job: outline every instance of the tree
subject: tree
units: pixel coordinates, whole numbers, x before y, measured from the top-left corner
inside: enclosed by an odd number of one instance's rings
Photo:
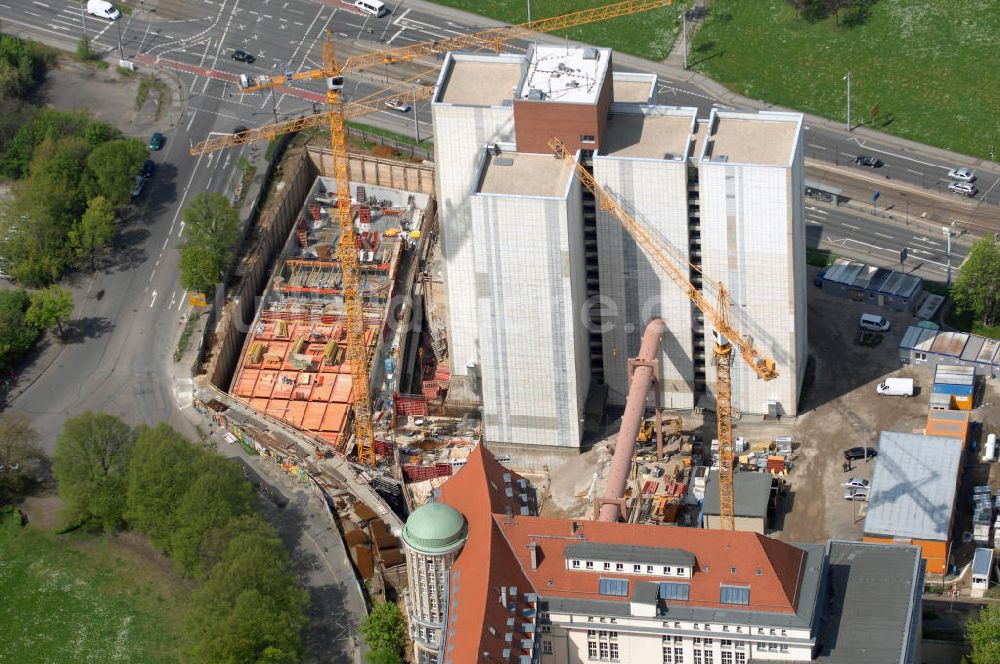
[[[34,344],[38,337],[38,329],[26,322],[25,314],[30,305],[30,298],[24,290],[0,290],[0,371],[11,371],[18,361]]]
[[[256,528],[253,532],[239,533],[229,541],[220,560],[212,569],[207,579],[190,597],[187,621],[188,633],[192,636],[188,661],[207,664],[222,662],[266,664],[291,664],[298,661],[302,651],[300,631],[306,622],[305,611],[307,595],[294,571],[280,541],[273,533],[267,535]]]
[[[957,277],[951,291],[952,297],[958,309],[973,313],[985,326],[991,326],[1000,322],[1000,245],[992,235],[987,235],[972,246],[965,261],[959,269]]]
[[[26,417],[8,412],[0,413],[0,504],[20,495],[39,479],[44,457],[38,443],[38,436]]]
[[[976,619],[970,619],[966,624],[966,637],[972,648],[971,659],[971,664],[992,664],[1000,661],[1000,606],[992,603],[981,608]]]
[[[369,664],[402,664],[402,658],[398,653],[386,648],[379,648],[381,649],[371,650],[365,654],[365,661]]]
[[[94,269],[94,257],[99,250],[106,246],[113,234],[114,211],[112,206],[108,200],[102,196],[97,196],[89,201],[87,210],[78,223],[73,226],[69,233],[69,240],[77,255],[81,257],[89,257],[91,262],[91,269]]]
[[[228,264],[228,255],[221,255],[208,247],[195,244],[186,241],[180,246],[179,277],[181,287],[193,293],[205,293],[210,296]]]
[[[176,526],[170,534],[169,550],[173,563],[182,573],[195,578],[201,577],[208,571],[201,556],[203,546],[209,542],[213,531],[223,528],[238,517],[252,510],[254,495],[250,484],[243,476],[236,462],[214,455],[205,455],[197,469],[197,476],[177,505],[173,519]]]
[[[203,460],[205,453],[167,424],[162,423],[154,427],[143,426],[137,427],[135,443],[128,471],[126,505],[126,517],[132,527],[148,536],[153,543],[164,548],[168,546],[170,535],[178,525],[175,516],[179,503],[195,479],[197,465]]]
[[[53,285],[44,289],[30,293],[30,305],[25,315],[26,322],[38,329],[49,329],[56,327],[60,335],[63,335],[62,321],[71,315],[74,307],[72,294],[68,290],[57,285]]]
[[[90,194],[94,196],[101,195],[114,207],[121,207],[130,201],[136,178],[148,153],[146,145],[137,138],[113,140],[103,143],[94,148],[87,159],[87,166],[91,176]]]
[[[406,644],[406,630],[402,614],[395,603],[387,602],[374,607],[369,616],[365,618],[359,629],[364,638],[366,643],[372,651],[386,651],[398,654],[402,652]]]
[[[126,499],[126,476],[134,441],[133,432],[126,423],[110,414],[87,412],[66,421],[57,439],[53,469],[58,485],[58,493],[64,502],[68,516],[73,523],[100,527],[109,532],[123,525]]]
[[[231,262],[238,232],[239,220],[238,213],[223,195],[210,192],[203,192],[194,198],[183,212],[185,239],[180,248],[180,284],[189,291],[209,293]]]

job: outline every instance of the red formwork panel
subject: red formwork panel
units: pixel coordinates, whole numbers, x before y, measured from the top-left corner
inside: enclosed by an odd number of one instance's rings
[[[336,374],[319,374],[316,378],[311,397],[311,401],[320,401],[324,402],[329,401],[335,386]]]
[[[267,407],[269,399],[263,398],[252,398],[250,402],[251,407],[260,412],[266,412]]]
[[[287,404],[288,411],[284,414],[284,419],[295,426],[301,426],[306,409],[308,404],[303,401],[289,401]]]
[[[256,382],[253,392],[253,397],[264,398],[270,398],[276,383],[278,372],[274,371],[261,371]]]
[[[350,402],[353,379],[350,374],[337,374],[336,381],[330,401],[344,403]]]
[[[244,370],[239,377],[235,390],[236,396],[243,397],[251,397],[259,374],[259,370]]]
[[[306,407],[301,426],[305,429],[311,431],[320,431],[327,404],[318,402],[309,402]]]
[[[327,406],[320,430],[325,431],[331,431],[338,432],[343,430],[349,406],[345,404],[332,403]]]
[[[317,377],[316,374],[304,373],[299,376],[299,381],[292,392],[291,399],[299,401],[306,401],[311,400],[311,396],[315,382]],[[303,376],[308,377],[308,382],[303,382]]]
[[[295,387],[298,374],[297,372],[283,371],[278,375],[274,389],[271,394],[272,399],[289,399]]]

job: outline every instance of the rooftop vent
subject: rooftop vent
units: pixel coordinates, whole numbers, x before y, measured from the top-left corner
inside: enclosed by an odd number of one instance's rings
[[[580,82],[579,81],[575,79],[571,79],[571,80],[567,82],[567,87],[574,88],[576,88],[580,86]]]
[[[585,60],[599,60],[599,50],[596,48],[584,48],[582,58]]]
[[[496,158],[492,163],[496,166],[513,166],[515,161],[511,158]],[[508,497],[512,497],[511,491],[508,487],[507,491]]]
[[[728,162],[728,156],[726,155],[718,155],[714,157],[712,161],[717,162],[725,163]]]
[[[533,88],[528,90],[527,99],[539,101],[545,99],[545,94],[542,90]]]

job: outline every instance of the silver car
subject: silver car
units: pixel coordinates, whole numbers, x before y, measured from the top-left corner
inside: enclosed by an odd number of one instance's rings
[[[844,492],[844,499],[854,501],[865,501],[868,497],[868,492],[867,488],[847,487]]]
[[[851,488],[855,488],[866,489],[869,485],[869,481],[858,477],[852,477],[842,483],[842,486]]]
[[[958,169],[950,169],[948,172],[948,177],[949,179],[967,183],[972,182],[977,178],[973,170],[965,168],[960,168]]]
[[[975,186],[967,182],[953,182],[948,185],[949,191],[967,196],[974,196],[979,193]]]

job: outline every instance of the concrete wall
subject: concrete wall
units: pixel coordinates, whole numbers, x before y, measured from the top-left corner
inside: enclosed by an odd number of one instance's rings
[[[351,152],[349,156],[349,165],[350,179],[352,183],[363,183],[432,195],[435,193],[435,167],[431,164],[412,163],[381,158]],[[333,177],[333,158],[332,151],[324,142],[312,141],[309,145],[309,157],[318,172]]]
[[[581,313],[585,295],[580,187],[575,179],[570,182],[566,198],[474,194],[472,198],[472,234],[476,249],[473,279],[466,279],[475,290],[482,377],[484,430],[486,441],[494,442],[561,447],[578,447],[581,439],[583,413],[590,377],[587,338]]]
[[[662,317],[669,330],[661,343],[660,367],[663,384],[664,408],[688,409],[694,406],[694,382],[692,332],[692,304],[648,254],[634,243],[614,216],[598,207],[597,230],[601,296],[613,303],[616,315],[604,317],[603,347],[606,383],[609,387],[609,403],[623,405],[627,394],[627,359],[638,353],[642,333],[651,318]],[[660,160],[594,156],[594,177],[638,222],[679,252],[684,262],[688,260],[687,163]],[[682,272],[687,275],[687,265],[681,263]]]
[[[435,141],[436,187],[439,209],[441,248],[444,264],[446,291],[448,295],[448,343],[453,375],[467,376],[467,362],[479,362],[478,321],[473,283],[474,263],[474,248],[470,225],[471,212],[470,201],[476,182],[479,161],[486,144],[512,141],[514,136],[513,110],[509,107],[473,107],[434,103],[432,109]]]
[[[743,334],[752,337],[759,351],[774,358],[780,375],[772,381],[764,382],[739,358],[734,359],[732,367],[733,405],[735,411],[766,414],[769,400],[778,400],[781,415],[795,415],[807,356],[805,241],[801,179],[802,160],[800,149],[791,168],[711,162],[699,162],[703,266],[705,275],[723,283],[729,289],[731,321]],[[707,391],[715,397],[715,372],[710,367],[707,373]],[[710,351],[712,345],[710,325],[705,328],[705,347]],[[705,291],[711,300],[716,296],[706,284]]]
[[[765,518],[735,516],[734,521],[735,531],[755,532],[762,535],[765,535]],[[705,528],[713,530],[722,530],[721,517],[717,515],[705,515]]]

